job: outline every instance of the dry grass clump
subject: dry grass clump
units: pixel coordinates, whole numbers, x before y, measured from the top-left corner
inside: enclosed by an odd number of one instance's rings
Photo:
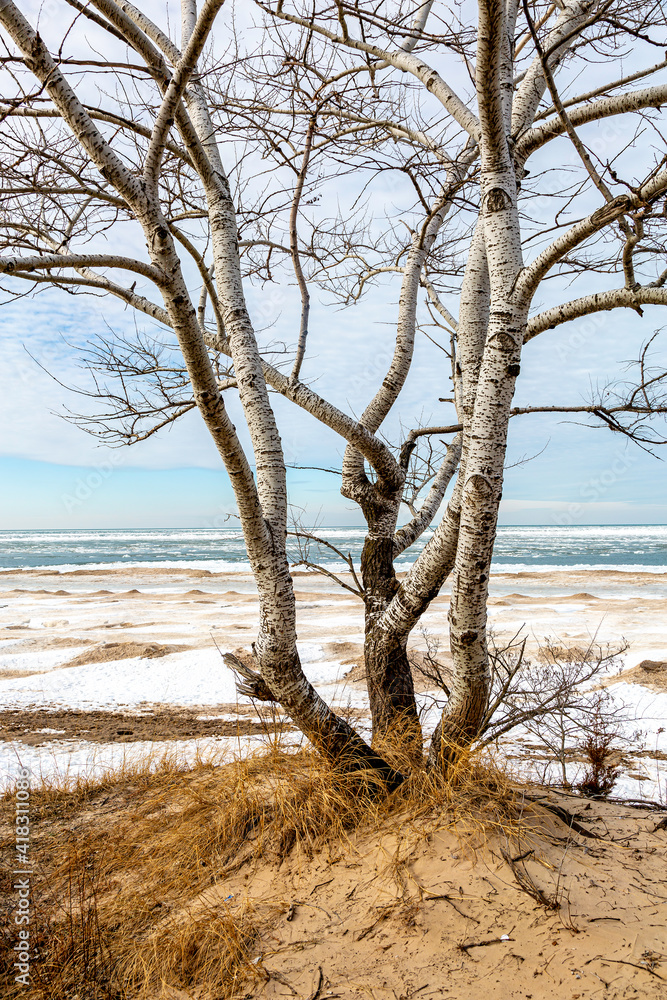
[[[40,874],[34,878],[32,945],[38,950],[31,963],[32,984],[28,989],[13,982],[11,947],[4,952],[5,997],[32,1000],[154,1000],[159,997],[229,1000],[242,994],[242,985],[261,979],[261,967],[253,963],[253,942],[276,915],[276,907],[253,908],[227,895],[224,880],[245,866],[278,863],[290,852],[300,850],[308,857],[325,846],[350,846],[353,831],[395,829],[420,836],[438,826],[457,826],[486,835],[516,826],[518,814],[511,785],[501,773],[475,757],[464,758],[446,781],[413,766],[411,777],[390,797],[379,795],[367,775],[345,774],[327,765],[315,751],[272,744],[257,754],[221,764],[202,761],[186,772],[165,759],[160,767],[135,768],[119,778],[34,791],[33,850]],[[400,763],[400,748],[392,747],[392,763]]]

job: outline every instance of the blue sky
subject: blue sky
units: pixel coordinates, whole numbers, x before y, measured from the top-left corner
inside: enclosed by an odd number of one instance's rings
[[[218,525],[233,508],[233,497],[217,455],[196,413],[186,416],[178,426],[130,449],[109,450],[61,417],[66,407],[76,409],[81,400],[48,377],[40,364],[67,386],[86,385],[86,376],[76,366],[81,346],[112,329],[120,333],[134,330],[134,316],[115,300],[68,295],[51,290],[0,307],[0,339],[3,363],[0,372],[0,528],[175,526]],[[585,429],[558,416],[519,417],[511,423],[502,523],[667,523],[667,466],[609,431]],[[587,401],[592,386],[622,377],[624,364],[636,356],[642,342],[664,321],[661,308],[646,307],[643,319],[628,310],[607,313],[546,332],[527,345],[517,386],[516,405],[575,404]],[[397,308],[398,276],[392,276],[346,311],[318,300],[313,302],[307,357],[301,374],[316,390],[347,411],[359,414],[381,381],[392,349]],[[394,442],[419,420],[425,423],[452,422],[453,409],[436,401],[451,392],[446,357],[424,337],[418,338],[412,374],[384,430]],[[288,462],[303,466],[338,466],[342,453],[340,439],[284,400],[273,396]],[[337,476],[294,468],[289,475],[291,503],[305,511],[303,520],[335,524],[360,524],[358,511],[339,495]],[[258,326],[271,325],[271,337],[294,344],[298,327],[298,294],[294,285],[248,292],[250,312]],[[574,290],[561,281],[549,284],[535,304],[536,310],[601,287],[617,287],[619,277],[582,277]],[[588,136],[597,156],[625,147],[632,137],[619,118]],[[555,140],[545,152],[541,165],[564,177],[574,155],[566,140]],[[381,208],[398,198],[396,185],[373,187],[374,204]],[[162,20],[163,0],[151,0],[145,8]],[[238,427],[243,419],[233,395],[228,404]],[[607,67],[591,65],[589,74],[606,76]],[[469,86],[461,66],[455,85]],[[445,302],[456,316],[459,306],[453,297]],[[28,3],[27,12],[36,16],[40,3]],[[639,147],[627,151],[629,159],[644,153]],[[43,10],[41,27],[48,33],[50,26]],[[143,240],[138,237],[136,253],[143,256]],[[334,183],[334,199],[345,195]],[[248,10],[241,4],[235,8],[238,17]],[[151,326],[141,318],[139,324],[150,333]]]
[[[197,414],[188,415],[179,426],[133,448],[108,449],[62,418],[63,409],[79,405],[79,398],[58,385],[39,367],[40,363],[67,385],[85,385],[85,374],[77,368],[78,346],[111,328],[128,329],[132,319],[118,303],[49,291],[0,308],[0,334],[4,359],[0,416],[2,422],[0,523],[4,528],[172,526],[218,526],[234,508],[232,492]],[[531,461],[507,469],[502,517],[503,523],[667,523],[666,465],[605,430],[584,428],[557,416],[516,417],[511,426],[508,466],[541,452]],[[541,335],[526,346],[516,399],[517,404],[575,403],[584,399],[592,382],[620,376],[624,363],[661,320],[658,308],[647,308],[643,320],[628,311],[602,315],[598,321],[569,324]],[[341,311],[319,304],[314,310],[304,377],[313,378],[316,389],[350,412],[359,412],[382,377],[383,360],[391,344],[391,321],[396,312],[396,285],[389,282],[358,307]],[[449,407],[436,402],[449,388],[446,358],[423,337],[418,341],[413,372],[387,429],[391,437],[418,418],[432,423],[452,419]],[[336,436],[280,398],[274,397],[285,450],[291,464],[329,466],[340,463],[341,447]],[[338,494],[338,478],[328,473],[290,469],[291,503],[306,510],[306,520],[335,524],[359,524],[360,518],[353,506]],[[296,319],[296,295],[292,288],[275,311],[275,335],[289,339]],[[240,425],[240,416],[232,399],[230,405]]]

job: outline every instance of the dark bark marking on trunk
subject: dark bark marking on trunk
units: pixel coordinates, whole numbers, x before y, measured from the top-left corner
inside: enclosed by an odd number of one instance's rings
[[[486,197],[486,212],[489,214],[509,209],[512,203],[512,200],[509,194],[501,188],[497,187],[490,190]]]

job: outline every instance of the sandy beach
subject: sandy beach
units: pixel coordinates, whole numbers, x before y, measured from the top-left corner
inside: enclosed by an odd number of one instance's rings
[[[130,566],[121,568],[33,569],[0,572],[0,690],[3,781],[9,780],[19,761],[46,779],[102,770],[146,753],[171,752],[186,756],[223,749],[240,751],[266,733],[269,711],[237,696],[233,675],[223,664],[221,651],[249,652],[257,624],[257,602],[252,577],[242,572],[216,572],[194,567]],[[617,645],[625,640],[630,646],[605,682],[625,711],[628,730],[641,730],[641,738],[627,748],[618,789],[632,797],[664,798],[667,755],[667,668],[639,666],[667,662],[667,574],[649,572],[568,569],[495,574],[491,581],[490,624],[497,639],[509,638],[523,628],[529,656],[546,640],[563,647],[585,648],[593,641]],[[362,672],[363,619],[361,602],[319,574],[296,572],[299,647],[306,674],[321,693],[362,728],[367,725],[367,702]],[[433,639],[440,642],[439,658],[446,663],[447,586],[422,619],[425,632],[415,631],[411,645],[417,656]],[[530,742],[510,738],[502,749],[519,773],[541,758]],[[430,692],[421,683],[419,696],[427,730],[436,717]],[[278,718],[271,722],[289,730],[289,720]]]

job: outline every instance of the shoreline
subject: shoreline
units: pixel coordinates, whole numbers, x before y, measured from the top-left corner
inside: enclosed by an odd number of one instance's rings
[[[183,559],[185,560],[83,562],[72,563],[43,564],[32,566],[0,566],[0,578],[6,577],[31,575],[52,576],[87,575],[98,573],[121,574],[131,571],[139,574],[152,572],[159,575],[182,572],[205,576],[220,577],[253,574],[248,561],[203,560]],[[625,563],[579,563],[565,564],[561,562],[492,562],[491,577],[521,574],[579,573],[584,572],[660,576],[667,576],[667,564]],[[320,564],[328,570],[338,573],[348,573],[347,565],[340,562],[324,561]],[[405,576],[412,567],[412,563],[399,561],[395,563],[397,576]],[[294,568],[291,572],[292,576],[299,577],[317,575],[315,570]]]
[[[245,592],[256,589],[254,578],[248,564],[232,564],[233,568],[213,569],[203,567],[188,560],[177,564],[161,563],[94,564],[38,567],[0,568],[0,598],[11,597],[12,593],[52,593],[63,596],[71,592],[64,588],[68,585],[80,585],[79,590],[99,581],[98,589],[113,592],[124,587],[127,592],[141,588],[142,593],[151,593],[166,586],[180,587],[189,580],[214,587],[213,593],[224,593],[242,585]],[[653,586],[657,595],[667,597],[667,567],[578,565],[546,564],[532,567],[522,563],[512,567],[492,568],[489,580],[490,595],[504,593],[513,581],[527,584],[545,596],[555,589],[587,591],[590,586],[607,589],[623,584],[632,589]],[[296,568],[290,571],[297,591],[301,588],[316,591],[345,592],[329,578],[313,570]],[[335,569],[334,563],[324,565],[348,584],[352,579],[347,567]],[[396,577],[400,580],[405,578],[410,568],[397,566]],[[451,589],[451,578],[443,585],[439,596],[447,596]],[[58,586],[57,581],[63,581],[63,586]]]
[[[257,739],[248,699],[237,698],[233,674],[224,666],[219,650],[248,654],[257,626],[257,598],[250,573],[214,573],[193,567],[138,566],[104,569],[0,571],[0,768],[6,781],[20,759],[46,774],[85,773],[136,753],[181,748],[191,759],[200,749],[214,753],[230,744],[240,748]],[[489,620],[495,634],[503,639],[525,629],[528,655],[535,656],[545,638],[562,647],[586,648],[592,642],[617,644],[624,638],[630,643],[621,674],[607,677],[608,689],[629,702],[635,729],[644,728],[651,751],[641,782],[634,764],[633,790],[667,788],[661,753],[667,761],[667,740],[657,730],[667,728],[667,682],[660,671],[642,683],[641,661],[667,662],[667,576],[645,569],[639,574],[625,570],[561,569],[557,571],[496,573],[490,579]],[[340,712],[351,712],[357,725],[367,726],[367,697],[363,680],[363,608],[360,600],[313,571],[296,571],[295,576],[299,641],[304,671],[319,692]],[[447,614],[449,599],[447,585],[421,620],[427,636],[416,629],[409,648],[417,658],[427,650],[427,641],[440,641],[440,659],[447,664]],[[428,731],[436,722],[428,690],[419,693]],[[504,748],[507,756],[529,761],[531,753],[515,742]],[[148,717],[161,718],[146,743]],[[17,711],[25,714],[25,732],[17,732]],[[44,712],[52,713],[53,725],[43,725]],[[173,732],[169,732],[167,714],[173,715]]]

